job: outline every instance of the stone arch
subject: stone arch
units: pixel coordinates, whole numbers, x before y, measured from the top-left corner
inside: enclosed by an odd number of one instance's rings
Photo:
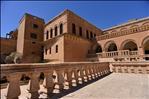
[[[140,26],[138,25],[133,25],[129,27],[131,28],[130,29],[134,28],[138,28]]]
[[[136,42],[134,41],[136,40],[128,39],[124,41],[123,41],[120,48],[122,50],[126,50],[133,51],[138,50],[138,46]]]
[[[131,32],[138,32],[139,26],[140,25],[134,25],[130,26],[130,28]]]
[[[101,53],[102,52],[102,48],[100,44],[99,45],[98,43],[93,46],[93,51],[96,53]]]
[[[146,22],[141,25],[142,26],[144,26],[149,25],[149,22]]]
[[[120,29],[120,32],[127,31],[127,28],[124,27]]]
[[[145,54],[149,54],[149,36],[148,36],[144,38],[142,42],[142,46],[144,53]]]
[[[117,31],[118,30],[113,30],[109,33],[116,33]]]
[[[106,43],[104,47],[105,51],[108,52],[113,51],[117,51],[118,48],[117,47],[116,43],[113,41],[110,41],[106,42]]]
[[[142,24],[141,27],[143,30],[148,30],[149,28],[149,22],[146,22]]]

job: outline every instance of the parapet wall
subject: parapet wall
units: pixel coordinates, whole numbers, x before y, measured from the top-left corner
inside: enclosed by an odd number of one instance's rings
[[[0,51],[1,54],[7,54],[5,55],[12,53],[10,52],[15,52],[16,50],[16,40],[12,39],[0,38],[0,43],[1,41],[0,48],[1,48]]]
[[[113,65],[111,66],[112,68],[111,67],[112,71],[112,72],[119,73],[128,73],[143,74],[149,74],[149,62],[116,62],[111,64]]]

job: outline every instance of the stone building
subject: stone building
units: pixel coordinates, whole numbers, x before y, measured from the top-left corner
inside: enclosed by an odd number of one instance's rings
[[[9,54],[14,51],[21,53],[23,56],[22,62],[26,63],[31,62],[40,62],[44,60],[48,62],[70,62],[93,61],[141,61],[148,60],[149,50],[149,18],[138,19],[130,21],[126,23],[116,26],[103,30],[98,28],[74,13],[69,10],[65,10],[47,23],[45,23],[43,19],[26,13],[22,18],[19,23],[19,27],[14,31],[6,35],[11,37],[6,39],[1,38],[1,54]]]

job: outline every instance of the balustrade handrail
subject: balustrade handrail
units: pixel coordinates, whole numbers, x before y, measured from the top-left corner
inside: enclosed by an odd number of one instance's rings
[[[38,63],[20,64],[2,64],[1,67],[1,77],[4,76],[7,78],[8,78],[9,83],[7,95],[7,99],[18,99],[19,95],[21,94],[20,81],[21,78],[23,74],[27,75],[30,79],[29,84],[29,88],[28,90],[30,94],[31,92],[31,99],[38,99],[39,95],[39,92],[38,92],[40,88],[39,81],[39,77],[41,73],[43,73],[45,77],[44,78],[43,85],[46,89],[47,91],[47,95],[49,95],[49,93],[53,93],[54,88],[55,90],[55,85],[58,85],[59,87],[59,92],[62,92],[63,88],[64,90],[65,82],[69,83],[68,84],[69,88],[73,87],[72,80],[75,80],[77,86],[80,82],[80,77],[83,84],[84,83],[86,79],[88,81],[102,76],[106,75],[110,73],[110,69],[109,64],[108,62],[67,62],[63,63]],[[73,79],[73,75],[74,73],[74,77]],[[56,81],[53,79],[57,79]],[[56,74],[56,75],[54,74],[55,72]],[[53,77],[54,75],[55,77],[55,78]],[[66,75],[66,79],[65,77]],[[14,91],[15,89],[15,93]]]
[[[116,51],[106,52],[96,53],[96,55],[100,55],[100,56],[107,57],[120,56],[127,56],[132,55],[130,56],[134,55],[138,55],[138,51],[134,51],[124,50],[118,50],[120,51]],[[112,54],[111,56],[107,56],[108,53],[108,55],[111,54]],[[118,54],[113,54],[115,53],[116,53]],[[129,53],[124,53],[127,52]],[[105,56],[105,55],[106,55],[106,56]]]
[[[74,69],[72,68],[77,68],[81,66],[91,65],[98,64],[102,64],[102,62],[65,62],[63,63],[36,63],[20,64],[1,64],[1,74],[15,73],[18,72],[32,72],[36,70],[37,71],[42,71],[50,69],[50,70],[59,69],[70,68]],[[105,63],[104,61],[104,64],[108,64],[108,62]]]

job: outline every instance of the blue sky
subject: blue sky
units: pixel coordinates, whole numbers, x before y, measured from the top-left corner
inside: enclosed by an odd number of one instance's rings
[[[65,9],[69,9],[85,19],[91,23],[102,29],[103,29],[116,25],[126,22],[131,19],[133,19],[147,17],[149,16],[149,2],[147,1],[68,1],[23,1],[17,2],[19,1],[2,1],[1,4],[1,36],[5,37],[5,34],[14,29],[18,27],[19,23],[19,21],[23,15],[26,12],[42,18],[44,19],[46,23],[52,18],[58,14]]]

